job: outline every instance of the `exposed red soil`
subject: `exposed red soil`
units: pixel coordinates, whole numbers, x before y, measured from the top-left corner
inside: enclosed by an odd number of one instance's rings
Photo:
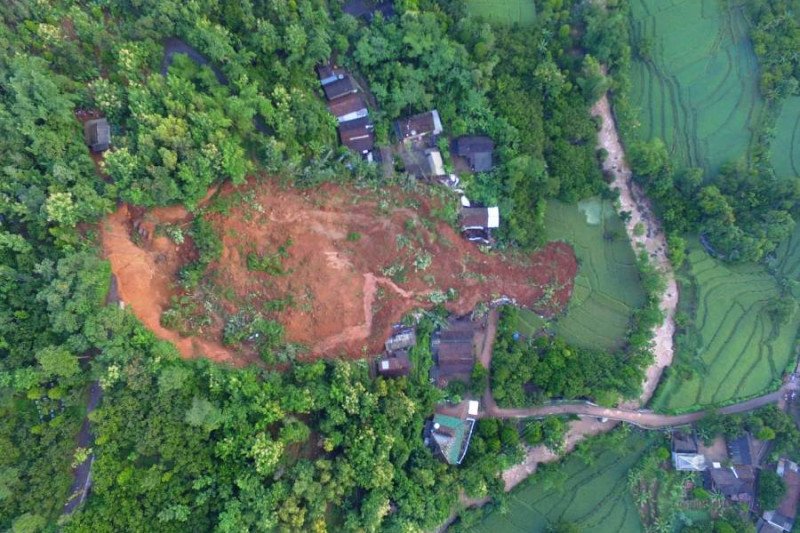
[[[486,302],[503,295],[548,316],[561,311],[571,296],[577,264],[573,249],[565,243],[551,243],[535,253],[510,255],[484,254],[445,223],[430,217],[431,200],[427,196],[392,190],[380,200],[379,194],[329,184],[308,192],[282,187],[271,179],[237,189],[226,185],[220,195],[239,194],[228,214],[205,214],[222,238],[223,250],[220,260],[211,264],[207,272],[225,314],[247,306],[260,310],[267,301],[290,297],[295,301],[288,309],[268,314],[285,326],[287,340],[309,347],[309,357],[360,357],[380,352],[393,324],[413,308],[432,307],[428,297],[435,291],[457,290],[457,297],[445,306],[452,312],[462,314],[471,311],[478,302]],[[160,325],[161,314],[169,305],[170,298],[177,293],[174,283],[178,269],[197,255],[189,239],[180,247],[165,237],[154,236],[156,224],[188,222],[190,216],[182,207],[157,209],[144,213],[124,206],[106,220],[102,229],[104,250],[119,281],[120,295],[136,315],[160,337],[174,342],[185,357],[204,355],[218,361],[249,362],[257,357],[245,347],[235,350],[219,343],[225,319],[216,313],[212,324],[203,328],[202,337],[183,338]],[[247,254],[273,254],[290,239],[287,257],[281,262],[285,274],[275,275],[247,270]],[[406,276],[390,279],[383,273],[388,266],[402,262],[406,267]],[[430,253],[431,265],[423,271],[415,272],[414,259]],[[404,235],[411,244],[399,250],[397,236]],[[148,234],[144,239],[137,233],[138,245],[133,243],[134,226]],[[188,295],[202,304],[210,294]],[[417,205],[415,210],[399,205]]]

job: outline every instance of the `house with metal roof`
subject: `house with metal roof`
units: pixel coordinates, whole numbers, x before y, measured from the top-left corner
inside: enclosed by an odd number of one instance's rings
[[[676,470],[683,471],[705,471],[708,467],[705,456],[699,453],[696,438],[692,432],[674,431],[672,435],[672,453],[673,465]]]
[[[434,444],[436,449],[448,464],[457,465],[462,462],[467,452],[475,422],[474,418],[467,418],[463,419],[439,413],[435,413],[430,429],[430,437]]]

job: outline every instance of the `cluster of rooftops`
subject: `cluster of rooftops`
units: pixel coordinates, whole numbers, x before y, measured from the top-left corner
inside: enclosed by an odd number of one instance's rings
[[[800,472],[797,464],[785,458],[781,458],[776,465],[765,462],[771,444],[767,441],[761,441],[746,432],[734,439],[726,440],[720,436],[709,446],[699,443],[693,432],[675,431],[672,437],[672,455],[673,465],[676,470],[702,472],[704,485],[710,490],[717,491],[731,501],[742,504],[752,512],[762,511],[757,526],[757,533],[778,533],[791,531],[795,521],[800,494]],[[761,471],[773,468],[782,477],[787,488],[786,492],[777,509],[757,509],[757,478]]]
[[[430,379],[440,387],[444,387],[452,380],[468,381],[475,363],[477,346],[476,339],[485,327],[485,322],[473,320],[470,316],[459,317],[453,315],[432,335],[430,347],[434,362],[430,372]],[[471,401],[466,403],[466,411],[444,405],[438,406],[431,420],[425,425],[424,438],[427,444],[449,464],[460,464],[466,454],[479,408],[479,401]],[[393,378],[407,376],[412,370],[410,352],[417,344],[416,330],[414,326],[398,324],[393,327],[391,335],[385,343],[385,354],[376,361],[376,372],[384,377]]]
[[[467,240],[488,244],[492,242],[491,230],[500,227],[499,207],[474,206],[459,187],[460,179],[456,174],[446,172],[442,155],[437,145],[438,138],[445,132],[438,110],[434,110],[402,118],[394,123],[395,134],[400,141],[395,150],[403,161],[406,171],[418,179],[447,186],[459,194],[461,198],[461,230]],[[374,162],[380,159],[380,152],[375,149],[375,128],[370,118],[366,99],[352,75],[344,69],[329,63],[317,66],[317,72],[330,112],[337,118],[340,141],[343,145],[364,157],[367,161]],[[486,135],[468,135],[453,139],[451,152],[459,166],[466,172],[487,172],[493,169],[494,142]],[[391,149],[384,153],[391,157]]]

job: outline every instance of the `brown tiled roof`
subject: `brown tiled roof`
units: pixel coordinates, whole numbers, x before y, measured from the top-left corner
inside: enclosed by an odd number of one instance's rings
[[[445,377],[471,372],[474,365],[475,358],[473,342],[474,336],[474,324],[468,320],[450,320],[448,327],[440,331],[437,358],[438,376]]]
[[[353,93],[328,103],[329,109],[334,116],[339,117],[365,109],[366,105],[365,101],[361,94]]]
[[[365,124],[357,128],[352,128],[344,130],[340,129],[340,137],[342,144],[359,153],[370,151],[374,148],[374,143],[375,137],[372,128]]]
[[[407,350],[400,350],[393,355],[381,358],[377,361],[377,369],[380,374],[389,377],[398,377],[408,375],[411,365]]]
[[[435,110],[400,119],[396,123],[398,133],[401,139],[406,139],[432,133],[437,133],[441,132],[441,125],[439,119],[438,112]]]

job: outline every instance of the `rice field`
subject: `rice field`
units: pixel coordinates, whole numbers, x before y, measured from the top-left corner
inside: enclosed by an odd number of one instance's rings
[[[466,0],[467,11],[471,15],[482,17],[491,22],[495,22],[505,24],[519,23],[524,25],[533,23],[536,18],[536,13],[535,2],[532,0]]]
[[[754,138],[750,126],[756,124],[763,107],[758,87],[758,65],[747,34],[747,23],[740,8],[718,0],[631,0],[634,52],[639,51],[633,66],[633,101],[640,109],[640,136],[646,139],[658,137],[664,140],[675,160],[683,165],[703,168],[709,175],[715,173],[724,162],[743,157]]]
[[[793,97],[787,99],[783,104],[775,126],[775,136],[770,145],[771,158],[776,174],[780,177],[795,177],[800,176],[800,97]]]
[[[596,459],[590,466],[572,454],[559,465],[556,477],[562,477],[564,483],[555,483],[543,480],[540,474],[535,474],[532,480],[509,494],[507,503],[508,513],[492,512],[470,531],[477,533],[517,532],[538,533],[546,531],[548,527],[562,521],[574,523],[582,531],[597,533],[638,533],[644,530],[627,484],[627,475],[630,468],[634,466],[647,448],[650,441],[646,437],[633,433],[626,437],[620,450],[609,449],[606,445],[592,445],[591,450]]]
[[[797,315],[787,324],[777,324],[768,311],[768,304],[780,295],[777,280],[760,265],[731,265],[711,258],[693,238],[687,260],[688,272],[684,274],[690,284],[683,284],[681,295],[681,310],[693,318],[697,335],[693,365],[699,374],[692,379],[684,381],[675,373],[662,383],[653,403],[654,409],[680,409],[698,405],[719,404],[761,393],[777,380],[793,358],[795,337],[798,326]],[[789,248],[788,243],[781,259],[782,268],[795,271],[800,269],[800,237],[796,233]]]
[[[623,224],[610,202],[597,199],[590,199],[575,206],[553,201],[549,202],[545,219],[548,240],[564,240],[574,247],[579,263],[579,268],[572,297],[566,313],[555,322],[555,330],[569,342],[580,346],[611,350],[618,348],[624,339],[633,309],[642,305],[644,301],[634,254],[626,235]]]

